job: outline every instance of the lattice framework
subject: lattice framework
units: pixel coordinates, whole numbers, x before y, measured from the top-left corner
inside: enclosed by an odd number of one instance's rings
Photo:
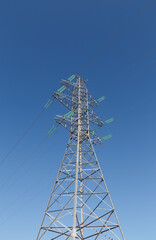
[[[55,92],[54,97],[64,105],[68,109],[72,112],[71,117],[61,116],[56,116],[56,122],[65,127],[70,133],[70,138],[53,188],[36,240],[73,239],[96,239],[125,240],[123,233],[106,184],[93,145],[102,143],[100,139],[92,129],[91,124],[95,124],[102,128],[103,123],[93,111],[92,108],[98,105],[97,103],[88,92],[84,80],[80,77],[76,76],[77,81],[75,83],[67,80],[62,80],[62,84],[70,94],[68,95],[59,92]]]

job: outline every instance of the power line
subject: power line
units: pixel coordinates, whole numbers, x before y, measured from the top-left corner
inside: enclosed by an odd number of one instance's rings
[[[32,164],[29,166],[27,167],[29,168],[24,168],[24,172],[23,170],[22,175],[18,176],[16,174],[16,178],[15,179],[14,177],[15,181],[20,178],[20,179],[24,177],[26,175],[32,170],[35,165],[36,167],[36,161],[38,166],[39,162],[41,162],[43,158],[44,157],[40,155],[40,157],[35,159],[36,160],[31,161]],[[10,188],[10,183],[8,187],[9,188],[5,188],[5,192],[7,192]],[[12,180],[11,182],[11,185],[15,185],[15,182],[14,184]]]
[[[133,110],[137,109],[137,107],[144,104],[149,100],[155,96],[156,94],[154,94],[148,97],[149,98],[144,99],[144,101],[135,105],[134,106],[129,108],[129,110],[126,109],[126,110],[109,119],[105,121],[104,122],[108,124],[108,123],[112,122],[117,118],[126,113]]]
[[[44,138],[43,139],[37,146],[30,154],[31,155],[27,155],[29,156],[25,158],[20,164],[10,175],[7,179],[0,187],[0,189],[6,185],[12,178],[23,166],[32,156],[39,148],[47,139],[48,137],[48,135]]]
[[[52,102],[50,104],[50,101],[48,101],[44,108],[35,119],[30,125],[24,132],[22,135],[9,150],[5,156],[1,159],[0,164],[2,164],[9,156],[14,150],[17,146],[24,138],[28,133],[34,126],[41,117],[44,111],[49,107]]]
[[[127,72],[135,67],[144,60],[148,57],[153,53],[156,51],[156,48],[153,49],[149,51],[138,60],[134,63],[128,66],[128,68],[114,78],[105,85],[104,88],[101,89],[104,90],[109,86],[113,84],[112,83],[116,82],[118,80],[126,74]],[[111,94],[109,92],[107,95],[106,93],[106,97],[105,95],[103,100],[109,95]],[[134,74],[136,74],[140,73],[138,72],[136,73]]]
[[[130,77],[123,81],[119,84],[116,86],[118,87],[122,86],[125,82],[129,82],[128,81],[133,79],[139,74],[143,73],[145,71],[150,67],[154,65],[155,64],[155,60],[153,61],[152,62],[152,63],[147,66],[147,67],[143,69],[144,70],[140,72],[142,73],[139,72],[141,71],[136,72],[132,77]],[[103,95],[103,99],[102,102],[104,100],[109,96],[113,94],[113,91],[110,92],[108,92],[104,97]]]
[[[8,157],[13,151],[17,146],[24,138],[27,134],[32,128],[40,118],[43,113],[43,112],[44,111],[40,112],[36,119],[35,119],[25,131],[22,135],[10,149],[5,156],[1,159],[0,164],[2,164]]]
[[[139,17],[143,15],[146,10],[152,6],[155,2],[155,1],[156,0],[152,1],[139,11],[139,13],[135,15],[129,23],[121,29],[115,37],[108,42],[106,46],[98,51],[97,52],[86,64],[82,66],[82,68],[78,70],[78,73],[80,73],[91,63],[103,52],[112,44],[115,40],[119,38],[121,34],[125,32]],[[45,109],[45,107],[42,112],[41,111],[37,117],[16,142],[9,150],[5,156],[1,159],[0,164],[2,164],[8,157],[13,151],[17,146],[23,139],[36,123],[38,121]],[[58,89],[61,91],[66,90],[64,89]],[[74,76],[73,74],[70,78],[73,76]]]
[[[53,94],[45,105],[43,109],[36,118],[25,131],[22,135],[9,150],[5,156],[0,160],[0,164],[2,164],[9,156],[17,146],[24,138],[28,133],[34,126],[40,118],[45,110],[47,110],[54,101]],[[67,88],[63,86],[56,91],[60,93],[61,93]],[[72,81],[75,77],[74,73],[73,75],[72,75],[67,79],[70,81]]]
[[[125,80],[116,87],[118,88],[124,84],[124,83],[129,81],[130,80],[134,79],[138,74],[140,74],[147,70],[147,69],[155,64],[155,60],[153,61],[152,62],[152,63],[147,66],[147,67],[142,70],[144,71],[141,71],[141,73],[139,71],[137,72],[131,77]],[[109,92],[106,94],[105,98],[113,94],[112,90],[111,92]],[[121,113],[117,114],[117,115],[121,115],[119,114]]]
[[[30,191],[31,191],[32,187],[33,186],[38,183],[46,177],[46,174],[42,174],[44,175],[40,176],[40,178],[32,184],[31,183],[31,188],[30,188],[22,193],[20,191],[20,196],[19,196],[13,201],[10,202],[12,203],[6,206],[8,207],[4,208],[3,209],[0,213],[0,215],[4,214],[2,213],[6,211],[4,210],[6,210],[12,206],[15,204],[13,203],[15,203],[22,197]]]
[[[120,130],[107,135],[101,138],[104,140],[104,141],[109,139],[113,137],[112,136],[116,135],[122,132],[123,131],[124,131],[140,122],[144,121],[146,119],[152,118],[156,113],[156,112],[152,112],[154,113],[147,115],[144,117],[140,119],[139,119],[136,121],[127,125],[128,126],[124,127]]]
[[[29,161],[34,154],[41,146],[47,139],[47,138],[53,134],[58,127],[60,125],[55,125],[57,126],[53,126],[48,133],[36,147],[28,156],[28,157],[25,158],[20,164],[10,175],[6,180],[0,187],[0,189],[6,185],[19,170],[23,167],[25,163]]]
[[[128,109],[126,108],[127,109],[123,111],[110,118],[106,120],[104,120],[105,125],[106,124],[110,124],[111,123],[116,119],[122,115],[130,111],[137,109],[139,106],[144,104],[155,96],[156,95],[155,93],[146,98],[142,101],[140,102],[142,103],[138,103],[134,105],[129,107]],[[96,132],[99,130],[97,129],[92,130],[95,132]],[[101,133],[103,133],[102,131]]]
[[[46,188],[43,188],[39,190],[32,198],[28,199],[28,201],[23,204],[23,206],[14,211],[11,215],[9,213],[9,215],[5,220],[4,219],[0,225],[1,226],[6,222],[12,217],[16,215],[17,213],[21,211],[32,201],[37,197],[38,197],[38,195],[42,193]],[[51,185],[50,183],[49,186]],[[46,185],[47,187],[47,184]]]
[[[89,65],[94,61],[104,52],[121,36],[121,34],[125,32],[129,27],[135,23],[137,19],[143,15],[145,11],[151,7],[156,3],[156,1],[154,0],[155,1],[151,1],[136,14],[120,31],[108,42],[104,48],[102,48],[98,51],[96,53],[91,59],[90,57],[90,60],[80,68],[77,72],[79,74],[87,68],[88,66]]]
[[[126,110],[120,113],[119,113],[112,117],[106,120],[103,121],[105,122],[103,123],[108,124],[112,122],[117,118],[123,114],[123,113],[128,112],[130,111],[126,109]],[[135,104],[132,108],[133,109],[135,109],[137,106],[142,104],[149,100],[149,99],[154,97],[156,95],[154,94],[153,94],[148,97],[144,99],[144,101],[139,104]],[[126,82],[135,78],[133,77],[137,77],[135,76],[138,75],[138,73],[140,73],[139,71],[136,73],[131,77],[125,80],[116,87],[119,87]],[[147,67],[143,69],[144,70],[140,72],[142,73],[143,72],[149,68],[149,67],[154,65],[155,61],[156,60],[152,61],[152,63],[147,66]],[[108,96],[109,96],[113,93],[112,91],[110,92],[104,96],[103,95],[103,100]],[[95,129],[92,131],[96,131],[99,129]]]
[[[153,94],[146,98],[140,103],[138,103],[131,107],[128,108],[130,109],[125,109],[127,110],[123,111],[115,116],[114,119],[121,116],[122,115],[130,111],[137,109],[138,107],[139,106],[144,104],[151,99],[156,95],[156,93]]]

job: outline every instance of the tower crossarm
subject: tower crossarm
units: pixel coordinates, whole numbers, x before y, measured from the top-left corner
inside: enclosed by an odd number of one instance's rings
[[[57,115],[56,114],[55,121],[62,126],[71,133],[71,138],[76,140],[77,138],[77,137],[76,126],[74,130],[73,128],[73,132],[71,132],[71,116],[70,118],[68,117]],[[92,142],[92,144],[96,145],[103,144],[102,140],[101,140],[93,130],[89,130],[89,134],[91,138]],[[88,139],[87,134],[86,136],[86,131],[85,129],[83,130],[82,128],[81,140],[82,142]]]
[[[73,88],[76,87],[77,87],[75,82],[73,82],[66,80],[62,79],[60,82],[60,84],[66,88],[67,88],[68,91],[68,89],[72,92],[73,92]]]
[[[55,98],[67,108],[70,110],[71,110],[73,102],[72,98],[70,98],[72,97],[65,94],[56,92],[55,92],[53,96],[55,97],[53,98]],[[77,104],[76,101],[75,104]]]
[[[66,80],[62,79],[60,82],[62,86],[63,87],[72,94],[73,94],[73,90],[74,88],[78,88],[78,85],[77,87],[76,83]],[[91,95],[87,92],[83,93],[86,94],[88,98],[88,104],[92,107],[96,107],[98,106],[98,102],[91,96],[93,95]]]
[[[88,111],[90,116],[90,119],[89,120],[93,123],[99,126],[100,127],[102,127],[104,124],[102,120],[93,112],[95,111],[92,111],[89,107]]]
[[[97,107],[98,106],[98,102],[91,96],[93,95],[88,94],[89,104],[91,107]]]
[[[64,116],[56,115],[55,120],[55,121],[61,125],[70,132],[71,120],[71,118],[68,118]]]

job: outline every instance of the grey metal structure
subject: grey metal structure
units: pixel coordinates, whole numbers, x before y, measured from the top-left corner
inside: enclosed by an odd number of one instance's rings
[[[117,240],[125,240],[120,224],[118,219],[104,178],[94,149],[93,145],[102,143],[100,139],[91,128],[91,124],[95,124],[101,127],[103,123],[91,109],[98,104],[89,94],[84,81],[81,77],[76,76],[76,83],[65,80],[61,82],[63,86],[69,92],[69,96],[59,92],[54,92],[54,97],[72,112],[71,117],[60,116],[56,116],[56,122],[65,127],[70,133],[70,138],[50,197],[36,240],[40,240],[69,239],[75,240],[76,239],[96,239],[100,240],[104,239]]]

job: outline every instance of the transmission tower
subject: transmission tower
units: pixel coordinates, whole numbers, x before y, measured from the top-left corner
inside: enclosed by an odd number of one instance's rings
[[[76,82],[72,82],[67,80],[61,80],[62,88],[68,90],[68,95],[58,92],[54,92],[54,97],[65,106],[69,110],[71,114],[63,116],[57,115],[55,121],[65,127],[70,133],[70,138],[51,194],[36,240],[73,239],[71,240],[79,239],[83,240],[88,239],[97,239],[101,240],[105,239],[116,240],[125,240],[122,230],[105,181],[93,146],[102,143],[100,139],[93,130],[93,124],[97,125],[101,128],[104,124],[92,110],[93,107],[97,106],[97,103],[88,92],[84,80],[80,77],[76,75]]]

